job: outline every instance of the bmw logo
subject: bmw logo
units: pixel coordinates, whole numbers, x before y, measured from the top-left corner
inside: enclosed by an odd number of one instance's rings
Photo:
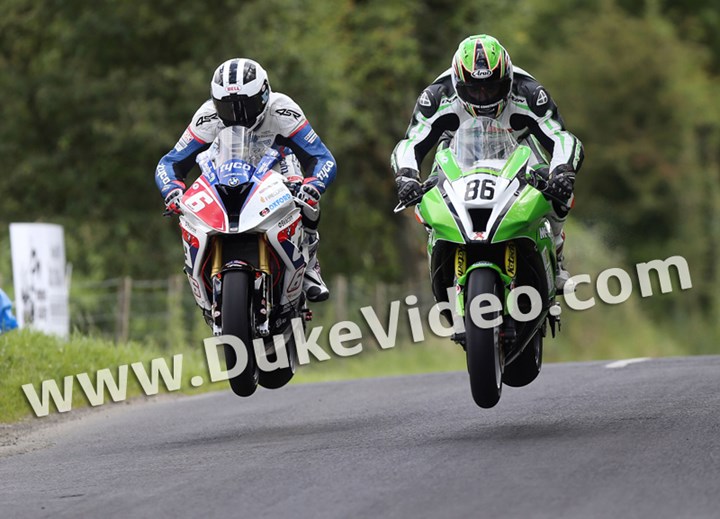
[[[240,183],[239,182],[238,178],[234,177],[231,177],[228,182],[228,185],[232,186],[236,186]]]

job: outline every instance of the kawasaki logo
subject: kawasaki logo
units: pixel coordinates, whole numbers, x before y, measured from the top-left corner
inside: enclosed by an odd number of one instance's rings
[[[547,239],[552,237],[552,233],[550,225],[548,222],[544,222],[546,223],[540,227],[539,230],[539,238],[542,239]]]

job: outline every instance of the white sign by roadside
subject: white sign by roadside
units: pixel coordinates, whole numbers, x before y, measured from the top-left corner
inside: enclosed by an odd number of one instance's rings
[[[26,223],[12,223],[10,227],[10,237],[16,307],[16,315],[19,327],[26,327],[51,334],[68,337],[69,329],[68,292],[65,275],[66,269],[63,226],[48,224]]]

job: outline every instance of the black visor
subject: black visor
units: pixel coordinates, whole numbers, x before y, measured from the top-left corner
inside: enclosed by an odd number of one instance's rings
[[[234,94],[220,99],[213,98],[214,105],[220,119],[228,126],[234,125],[238,125],[246,127],[252,127],[255,123],[259,115],[263,113],[268,100],[268,90],[264,87],[262,91],[254,96],[238,95]]]
[[[511,84],[511,78],[507,77],[502,79],[493,81],[478,81],[464,82],[458,81],[456,88],[458,96],[464,101],[472,105],[483,107],[495,105],[506,98],[510,92]]]

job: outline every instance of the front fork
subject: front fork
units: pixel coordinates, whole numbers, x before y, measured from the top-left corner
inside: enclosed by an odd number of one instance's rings
[[[222,258],[222,239],[216,238],[213,243],[211,275],[213,292],[213,300],[211,312],[212,325],[214,336],[222,333],[221,320],[222,316],[220,311],[222,299],[222,275],[225,271],[236,269],[248,271],[254,279],[252,298],[252,312],[251,319],[253,332],[260,337],[266,337],[270,335],[269,319],[272,308],[272,280],[270,271],[268,245],[263,234],[258,234],[259,269],[243,261],[234,260],[224,265]]]
[[[464,285],[459,284],[459,280],[465,276],[468,266],[466,249],[464,245],[458,245],[455,252],[454,269],[454,282],[456,289],[458,310],[464,315],[464,307],[465,303],[464,292]],[[504,272],[510,280],[508,285],[503,292],[506,294],[515,287],[515,280],[517,269],[517,248],[515,243],[511,241],[506,243],[505,253]],[[508,312],[507,303],[507,296],[501,301],[504,311],[502,327],[500,333],[501,338],[505,345],[509,345],[514,344],[517,336],[516,329],[516,322]],[[464,345],[464,333],[462,334],[455,334],[451,339]]]

